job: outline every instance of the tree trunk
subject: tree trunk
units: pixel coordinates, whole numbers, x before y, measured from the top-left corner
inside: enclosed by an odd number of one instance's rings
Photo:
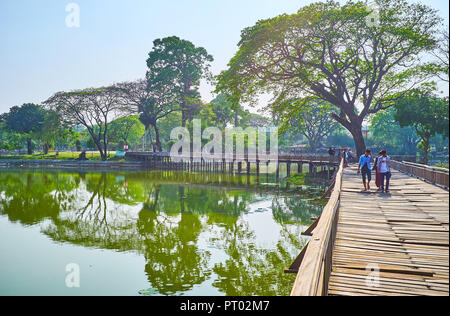
[[[102,161],[106,161],[108,157],[107,142],[105,139],[104,144],[104,153],[102,157]]]
[[[104,152],[104,151],[100,142],[101,141],[97,141],[95,142],[98,149],[100,153],[101,159],[102,161],[106,161],[107,157],[106,156],[106,152]]]
[[[423,163],[426,165],[428,165],[429,161],[430,142],[430,137],[426,137],[424,140],[424,158]]]
[[[236,108],[234,115],[234,123],[235,127],[239,127],[238,115],[238,111]]]
[[[362,131],[362,127],[360,124],[359,126],[356,124],[352,124],[352,128],[350,131],[353,137],[357,154],[357,158],[363,155],[367,149]]]
[[[32,147],[32,141],[30,137],[28,137],[27,140],[27,151],[28,155],[32,155],[33,154]]]
[[[359,157],[364,154],[366,149],[367,149],[362,131],[362,122],[360,122],[359,117],[354,113],[349,112],[345,114],[347,114],[348,120],[341,117],[333,113],[333,118],[344,127],[351,133],[353,137],[358,158]]]
[[[417,127],[415,127],[417,133],[420,137],[423,143],[423,148],[424,154],[423,163],[426,165],[428,165],[429,159],[428,155],[429,155],[430,148],[430,144],[431,134],[425,131],[423,131]]]
[[[47,142],[45,142],[43,148],[44,155],[47,155],[49,151],[50,148],[50,144]]]
[[[160,140],[159,130],[156,124],[157,123],[153,124],[153,127],[155,131],[155,143],[156,151],[161,152],[162,152],[162,148]]]
[[[153,152],[156,152],[155,143],[154,145],[153,139],[151,134],[151,130],[149,128],[148,133],[149,134],[147,134],[149,138],[150,144]]]
[[[107,160],[106,152],[103,151],[103,148],[100,140],[95,137],[91,134],[91,137],[93,137],[94,142],[100,154],[102,162]],[[105,148],[106,150],[106,146],[105,144]]]
[[[146,125],[145,126],[144,143],[144,151],[147,151],[148,149],[147,139],[148,140],[149,140],[152,147],[153,153],[155,150],[153,142],[151,135],[150,124]]]
[[[182,126],[183,128],[186,127],[186,123],[187,119],[186,111],[184,110],[182,110]]]
[[[183,99],[181,103],[181,105],[182,125],[183,128],[186,127],[187,115],[187,102],[185,97],[183,97]],[[185,88],[185,93],[187,93],[186,90]]]
[[[309,151],[312,153],[315,153],[316,151],[316,145],[315,140],[305,135],[305,136],[308,140],[309,147]]]

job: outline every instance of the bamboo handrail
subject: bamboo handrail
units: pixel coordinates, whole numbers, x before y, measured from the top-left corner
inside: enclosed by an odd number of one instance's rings
[[[411,165],[416,167],[421,168],[429,169],[437,171],[441,171],[445,173],[449,173],[449,169],[445,168],[432,166],[421,164],[408,162],[406,161],[404,161],[400,162],[407,165]]]
[[[447,172],[435,171],[442,168],[431,167],[429,166],[403,162],[391,161],[392,167],[402,172],[418,177],[427,181],[433,184],[439,185],[448,188],[449,186],[449,175],[448,170],[444,169]]]
[[[306,251],[290,296],[320,296],[327,295],[329,277],[331,270],[331,265],[332,249],[334,245],[335,232],[336,232],[337,211],[339,206],[342,183],[342,178],[344,166],[343,160],[341,160],[340,168],[336,176],[336,181],[335,186],[328,203],[325,207],[314,231]]]

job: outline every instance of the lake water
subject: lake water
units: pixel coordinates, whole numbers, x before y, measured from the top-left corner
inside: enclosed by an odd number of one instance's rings
[[[0,169],[0,295],[289,295],[296,275],[285,275],[282,270],[291,264],[307,241],[300,233],[312,223],[311,217],[319,216],[323,207],[319,197],[324,189],[319,187],[278,185],[271,176],[254,177],[226,175],[139,171],[117,172],[52,170],[48,169]],[[72,271],[66,269],[70,263],[79,267],[79,287],[68,287],[66,281]]]

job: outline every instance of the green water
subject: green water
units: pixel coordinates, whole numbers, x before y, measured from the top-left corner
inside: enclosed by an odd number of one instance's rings
[[[300,233],[311,223],[311,218],[319,215],[324,205],[317,200],[324,188],[279,185],[270,177],[255,177],[207,174],[209,175],[142,171],[116,172],[51,170],[39,169],[0,169],[0,295],[289,295],[295,276],[283,274],[283,269],[291,264],[307,241]],[[66,286],[66,265],[76,263],[80,269],[80,286],[75,288]]]

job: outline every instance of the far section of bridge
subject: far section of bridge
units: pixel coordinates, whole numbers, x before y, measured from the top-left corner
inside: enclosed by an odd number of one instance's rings
[[[229,157],[225,155],[218,159],[204,159],[201,153],[192,153],[188,156],[177,156],[176,159],[168,153],[128,152],[127,152],[125,156],[128,160],[142,161],[144,165],[150,169],[173,170],[192,172],[210,172],[247,174],[254,173],[258,175],[261,173],[261,167],[266,167],[268,169],[269,165],[275,165],[275,171],[278,179],[281,164],[286,166],[287,177],[294,173],[302,173],[304,166],[308,166],[308,172],[314,174],[319,171],[327,170],[331,174],[337,171],[340,161],[339,156],[323,156],[301,155],[282,154],[274,155],[266,155],[264,160],[257,155],[238,155],[234,154]]]
[[[219,159],[204,159],[202,153],[192,153],[187,156],[177,156],[175,160],[170,153],[166,152],[157,153],[151,152],[127,152],[124,157],[128,160],[140,162],[146,167],[150,169],[182,171],[191,172],[207,172],[248,174],[253,173],[257,175],[261,174],[261,167],[265,167],[267,171],[270,165],[275,165],[274,171],[279,178],[281,164],[285,167],[288,178],[293,173],[302,173],[305,166],[308,172],[313,175],[321,171],[328,171],[331,175],[335,174],[342,159],[338,156],[306,155],[297,155],[281,152],[276,155],[266,155],[264,161],[257,155],[238,155],[234,154],[229,157],[224,156]],[[409,160],[415,160],[415,157],[404,156],[400,156],[396,159]]]

